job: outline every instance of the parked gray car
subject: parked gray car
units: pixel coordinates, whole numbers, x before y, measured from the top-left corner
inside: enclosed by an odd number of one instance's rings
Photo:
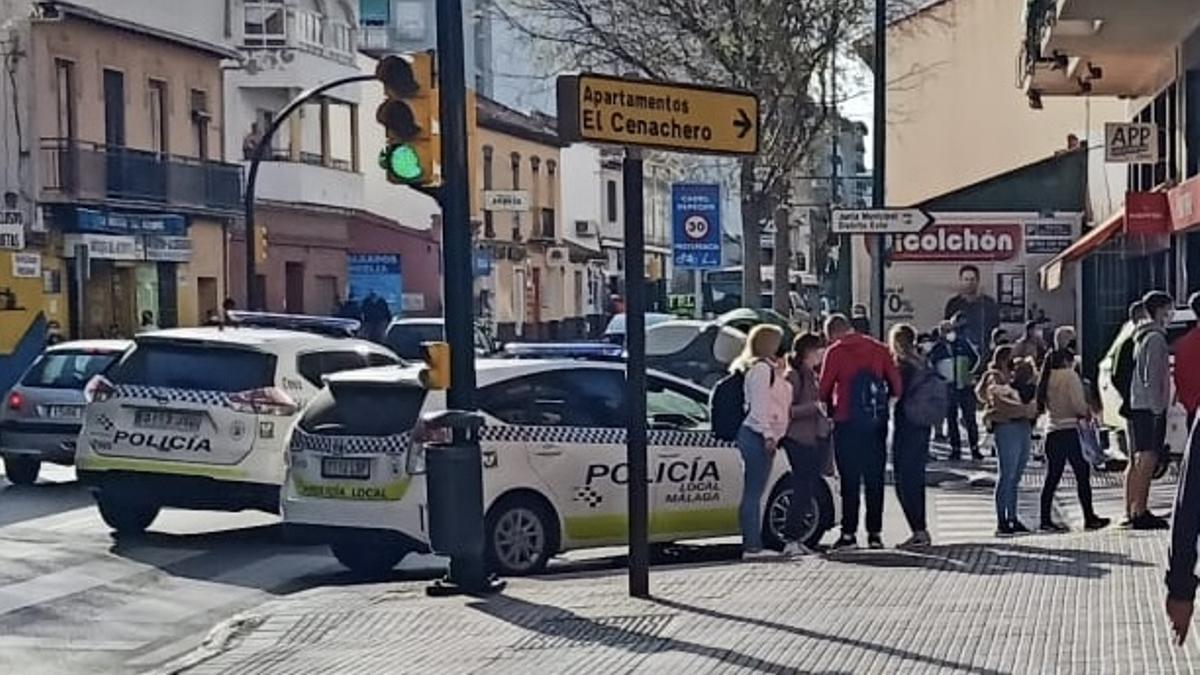
[[[103,372],[131,346],[132,342],[121,340],[83,340],[62,343],[47,348],[30,366],[16,385],[8,392],[0,409],[0,454],[3,458],[8,481],[18,485],[35,484],[43,461],[67,465],[74,463],[76,438],[79,434],[85,402],[84,388],[94,376]]]

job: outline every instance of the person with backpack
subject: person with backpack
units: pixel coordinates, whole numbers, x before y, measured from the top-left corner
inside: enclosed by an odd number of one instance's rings
[[[737,433],[737,445],[742,458],[744,475],[743,490],[739,510],[739,522],[743,540],[743,559],[752,560],[775,556],[774,552],[764,550],[762,539],[761,508],[767,481],[778,445],[787,432],[792,396],[791,388],[777,359],[783,340],[782,330],[770,324],[759,324],[749,332],[743,353],[731,364],[731,376],[722,381],[728,387],[742,381],[744,408],[744,418]]]
[[[1150,512],[1148,508],[1150,485],[1156,468],[1166,449],[1166,416],[1171,405],[1170,352],[1166,330],[1172,318],[1174,301],[1169,294],[1155,290],[1144,297],[1145,308],[1150,318],[1138,326],[1133,337],[1133,372],[1129,387],[1129,429],[1133,454],[1126,476],[1126,504],[1129,527],[1141,530],[1167,529],[1169,525],[1166,520]]]
[[[1042,370],[1037,393],[1039,408],[1047,413],[1045,451],[1048,464],[1041,496],[1041,531],[1059,533],[1068,531],[1068,527],[1052,519],[1054,497],[1067,463],[1071,464],[1075,477],[1080,505],[1085,517],[1085,528],[1089,530],[1101,529],[1110,523],[1109,519],[1100,517],[1094,512],[1089,466],[1083,455],[1080,433],[1080,422],[1093,417],[1093,411],[1088,402],[1083,381],[1075,366],[1075,352],[1067,346],[1074,341],[1074,328],[1063,326],[1056,330],[1054,342],[1056,348],[1049,352]]]
[[[829,346],[824,358],[819,385],[819,396],[833,412],[835,460],[841,480],[842,518],[842,533],[834,547],[841,549],[856,548],[860,506],[860,493],[865,487],[867,543],[873,549],[883,548],[882,534],[887,431],[890,417],[889,399],[902,396],[903,388],[899,372],[888,348],[877,340],[854,331],[845,315],[835,314],[826,319],[825,330]]]
[[[966,429],[971,455],[976,460],[983,459],[979,449],[979,431],[976,417],[977,411],[973,374],[980,359],[978,350],[966,337],[958,334],[958,317],[954,320],[944,321],[940,327],[940,339],[929,356],[938,374],[950,384],[951,394],[947,418],[948,432],[951,449],[949,459],[954,462],[962,458],[962,444],[959,419],[961,413],[962,424]]]
[[[1129,415],[1129,401],[1134,365],[1133,357],[1134,335],[1138,327],[1149,318],[1143,301],[1139,299],[1131,304],[1128,309],[1128,319],[1118,333],[1106,357],[1111,362],[1111,384],[1122,400],[1119,414],[1128,421]]]
[[[797,336],[793,342],[789,365],[786,376],[791,387],[792,397],[787,432],[780,443],[787,455],[791,469],[792,497],[789,505],[785,530],[788,541],[784,550],[784,556],[800,556],[813,553],[800,539],[802,520],[812,502],[817,480],[826,461],[826,449],[831,426],[819,397],[817,369],[823,356],[823,339],[814,333],[805,333]]]
[[[999,469],[995,492],[995,505],[997,517],[997,536],[1007,536],[1026,533],[1030,531],[1019,519],[1019,482],[1029,459],[1032,443],[1032,423],[1038,416],[1036,396],[1036,376],[1032,361],[1027,359],[1016,360],[1013,356],[1015,347],[1003,346],[996,350],[989,368],[975,391],[983,407],[985,424],[993,435],[999,461]]]
[[[949,385],[938,376],[918,349],[916,330],[909,324],[898,324],[891,330],[889,340],[890,348],[901,378],[903,394],[897,402],[892,437],[893,464],[896,476],[896,493],[912,533],[909,539],[896,547],[903,550],[915,550],[931,545],[926,519],[925,475],[932,427],[944,418],[949,405]]]

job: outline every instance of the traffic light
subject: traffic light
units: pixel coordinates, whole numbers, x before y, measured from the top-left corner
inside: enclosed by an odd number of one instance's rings
[[[256,224],[254,227],[254,245],[255,251],[258,261],[263,262],[267,261],[267,249],[268,245],[267,228],[265,224]]]
[[[390,183],[420,186],[435,186],[440,184],[440,131],[438,125],[438,97],[435,87],[434,52],[422,52],[410,55],[390,55],[382,58],[376,67],[375,76],[384,85],[385,97],[376,114],[377,121],[386,129],[387,143],[380,154],[379,161]]]
[[[450,387],[450,348],[447,342],[423,342],[422,347],[424,354],[425,365],[419,373],[420,381],[425,388],[431,390],[444,390]]]

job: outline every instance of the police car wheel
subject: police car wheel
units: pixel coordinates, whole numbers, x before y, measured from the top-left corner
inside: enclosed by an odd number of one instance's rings
[[[491,569],[503,575],[512,576],[538,573],[543,570],[557,549],[553,519],[545,505],[530,497],[517,496],[504,500],[492,508],[488,515],[486,528],[487,536],[486,554]]]
[[[4,458],[5,475],[12,484],[22,486],[32,485],[36,483],[40,470],[40,461],[32,457],[9,456]]]
[[[378,576],[388,573],[404,558],[408,551],[396,546],[376,540],[364,539],[350,539],[330,543],[330,550],[338,562],[355,574],[366,576]]]
[[[768,502],[763,521],[763,542],[766,547],[776,550],[782,550],[788,539],[785,534],[787,515],[793,492],[789,479],[786,477],[776,485]],[[801,521],[799,540],[808,546],[816,546],[826,531],[826,514],[822,509],[827,497],[824,487],[819,483],[815,486],[812,505],[808,513]]]
[[[115,495],[102,490],[96,495],[98,509],[104,522],[118,534],[139,534],[144,532],[158,515],[160,508],[157,504]]]

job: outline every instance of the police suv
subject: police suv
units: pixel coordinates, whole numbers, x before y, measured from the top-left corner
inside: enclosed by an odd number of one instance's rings
[[[93,489],[103,520],[117,532],[140,532],[149,526],[161,507],[225,510],[258,509],[275,513],[284,476],[285,438],[293,420],[321,388],[323,376],[337,371],[400,363],[386,348],[365,341],[324,336],[307,332],[254,327],[205,327],[156,331],[137,336],[133,348],[105,373],[92,380],[76,455],[78,476]]]
[[[486,551],[492,569],[507,575],[539,572],[558,551],[626,544],[627,526],[624,367],[621,363],[569,360],[484,359],[477,361],[478,402],[487,423],[481,432],[484,482]],[[288,535],[329,544],[340,563],[360,572],[377,572],[391,568],[409,552],[428,550],[426,491],[420,467],[427,435],[417,423],[423,415],[446,409],[445,392],[425,390],[417,367],[391,367],[340,373],[325,378],[329,386],[316,396],[294,426],[289,445],[288,474],[282,497],[282,511]],[[648,375],[650,539],[659,543],[736,534],[743,479],[739,453],[733,445],[718,440],[711,434],[706,388],[652,370]],[[780,456],[774,463],[763,504],[765,541],[778,548],[791,493],[786,477],[788,462]],[[835,521],[831,486],[821,480],[803,537],[815,544]]]

